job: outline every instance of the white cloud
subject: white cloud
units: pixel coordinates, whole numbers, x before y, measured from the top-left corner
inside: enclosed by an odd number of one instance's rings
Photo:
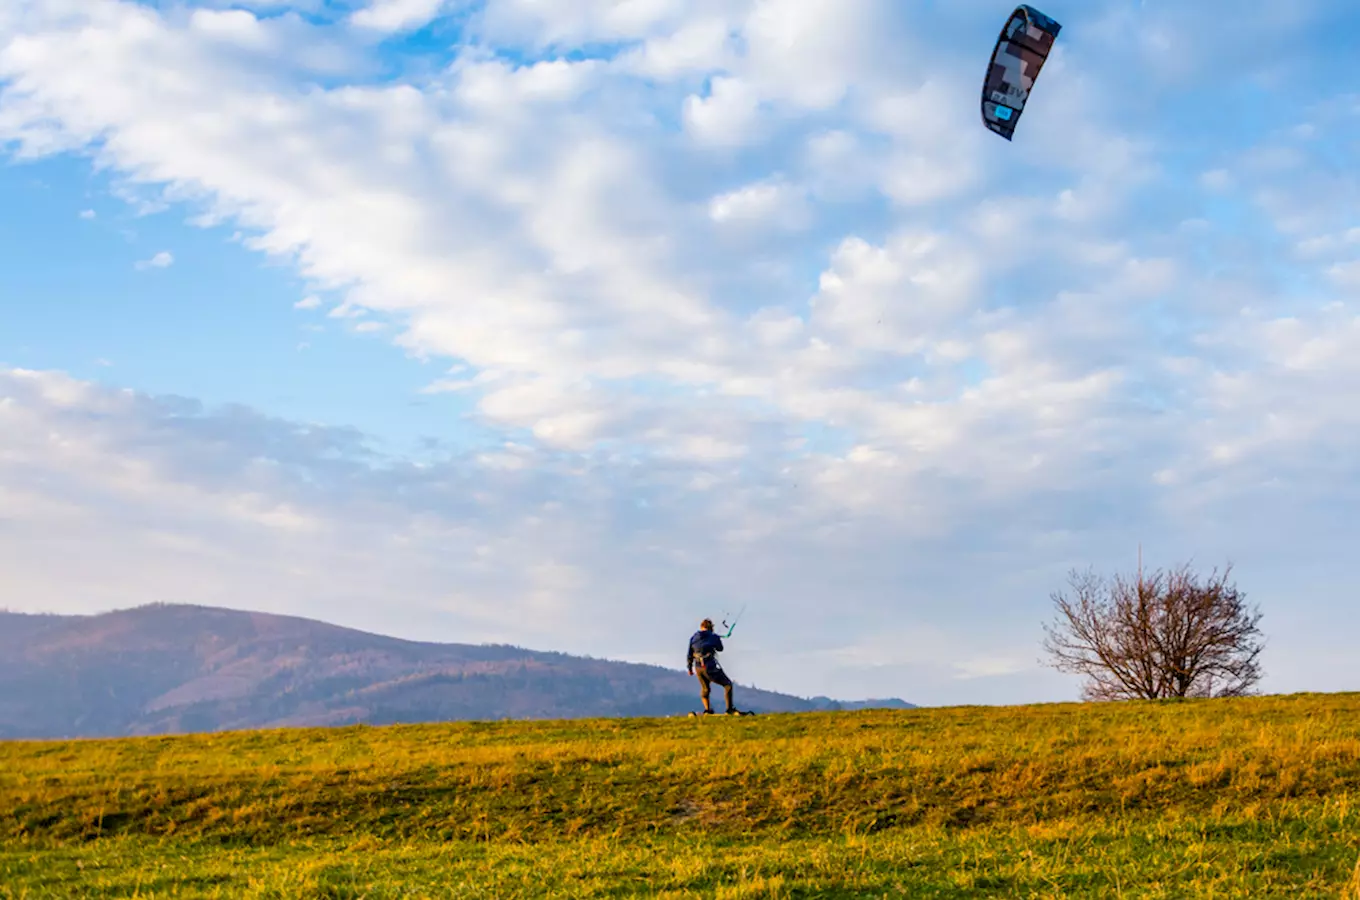
[[[95,210],[85,209],[79,215],[79,217],[84,220],[93,220],[96,216]]]
[[[1221,192],[1231,190],[1234,186],[1233,178],[1229,172],[1223,169],[1216,169],[1204,172],[1200,178],[1201,184],[1210,190]]]
[[[391,33],[417,29],[427,24],[434,19],[447,7],[451,5],[451,0],[374,0],[366,6],[354,12],[349,19],[355,27]]]
[[[169,251],[162,251],[157,253],[149,259],[137,262],[135,267],[139,270],[156,269],[162,269],[170,267],[174,262],[174,257]]]
[[[685,125],[690,134],[704,144],[722,147],[735,147],[754,143],[764,135],[759,129],[760,95],[755,87],[739,79],[728,76],[714,77],[709,93],[705,96],[693,95],[686,99],[683,111]]]
[[[804,198],[797,189],[778,178],[770,178],[713,197],[708,203],[710,217],[717,223],[768,225],[781,229],[799,229],[809,225],[809,211]]]
[[[725,14],[697,15],[679,24],[674,31],[654,36],[626,52],[620,59],[620,68],[643,76],[667,80],[673,80],[727,68],[736,58],[732,37],[735,25]]]
[[[318,296],[314,295],[309,295],[294,304],[294,308],[305,310],[313,310],[319,308],[322,302]]]
[[[1351,288],[1360,288],[1360,259],[1337,263],[1328,268],[1327,273],[1339,286]]]
[[[478,33],[496,42],[539,47],[633,40],[664,32],[679,25],[691,12],[695,4],[678,0],[554,0],[499,0],[487,4],[478,21]],[[707,8],[720,7],[716,2],[699,4]]]

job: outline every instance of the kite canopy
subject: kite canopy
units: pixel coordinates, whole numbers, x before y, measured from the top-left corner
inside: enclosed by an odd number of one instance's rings
[[[983,87],[981,102],[982,116],[986,127],[1005,138],[1011,140],[1031,90],[1053,46],[1061,27],[1056,21],[1027,5],[1019,5],[1011,15],[1001,33],[993,53]]]

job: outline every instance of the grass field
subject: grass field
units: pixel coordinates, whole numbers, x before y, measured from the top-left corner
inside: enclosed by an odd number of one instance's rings
[[[943,897],[1360,897],[1360,694],[1158,704],[1063,705],[787,715],[740,718],[436,725],[258,732],[102,741],[0,743],[0,897],[97,896],[180,897]]]

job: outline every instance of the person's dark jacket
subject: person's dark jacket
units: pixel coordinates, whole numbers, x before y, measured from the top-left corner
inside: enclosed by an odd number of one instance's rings
[[[720,668],[715,654],[724,650],[721,637],[711,630],[699,630],[691,637],[687,652],[687,671],[692,673],[694,664],[698,662],[707,669]]]

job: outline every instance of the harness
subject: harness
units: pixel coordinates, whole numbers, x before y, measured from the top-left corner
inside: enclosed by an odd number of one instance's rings
[[[700,648],[697,644],[700,638],[696,637],[691,643],[690,648],[691,659],[701,666],[705,672],[710,673],[722,671],[720,663],[718,662],[716,649],[709,647]]]

